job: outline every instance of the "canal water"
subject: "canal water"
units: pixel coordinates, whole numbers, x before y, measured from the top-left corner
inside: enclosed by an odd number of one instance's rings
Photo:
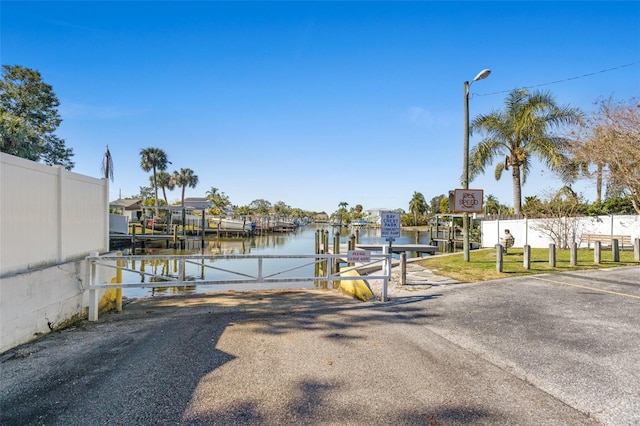
[[[316,231],[328,231],[329,245],[333,244],[335,234],[340,232],[340,243],[345,248],[351,236],[358,234],[358,241],[363,244],[388,244],[387,240],[380,237],[380,229],[370,228],[355,229],[347,227],[333,227],[326,225],[307,225],[288,233],[272,233],[239,239],[227,238],[209,238],[202,241],[198,239],[187,240],[186,250],[148,247],[142,252],[139,248],[135,254],[164,255],[309,255],[315,254]],[[137,298],[161,295],[234,290],[250,290],[276,288],[315,288],[314,282],[296,282],[273,285],[264,284],[239,287],[239,285],[207,285],[161,288],[124,288],[123,296]],[[255,259],[239,260],[215,259],[215,265],[210,265],[211,260],[200,268],[195,266],[187,273],[195,279],[233,279],[234,275],[223,272],[231,270],[255,276],[257,268]],[[313,275],[313,259],[269,259],[264,262],[264,275],[277,274],[277,278],[287,278]],[[128,268],[141,272],[171,276],[176,274],[176,263],[169,261],[156,261],[132,262]],[[430,244],[430,232],[401,230],[401,236],[395,239],[394,244]],[[144,275],[125,271],[123,275],[124,282],[129,282],[133,278],[150,279]],[[289,269],[293,271],[279,273]]]

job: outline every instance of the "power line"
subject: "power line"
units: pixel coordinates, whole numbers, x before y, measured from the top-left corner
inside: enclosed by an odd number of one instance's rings
[[[608,72],[640,64],[640,62],[635,62],[626,64],[594,72],[589,73],[582,75],[544,83],[528,86],[524,86],[520,89],[528,89],[562,83],[573,80],[589,77],[594,75]],[[504,90],[495,92],[479,94],[476,93],[472,94],[472,97],[477,96],[488,96],[506,93],[513,91],[511,90]]]

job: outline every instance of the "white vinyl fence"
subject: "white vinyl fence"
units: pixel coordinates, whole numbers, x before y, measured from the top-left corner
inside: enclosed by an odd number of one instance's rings
[[[38,267],[56,264],[83,257],[94,251],[107,252],[109,243],[108,200],[108,180],[89,177],[68,171],[60,166],[49,166],[6,154],[0,152],[0,276],[12,273],[23,272]]]
[[[66,324],[87,314],[88,300],[82,281],[84,276],[85,257],[92,252],[107,252],[109,243],[108,184],[106,179],[93,178],[70,172],[59,166],[52,167],[6,154],[0,152],[0,354],[39,335]]]
[[[577,243],[579,247],[587,247],[587,241],[583,236],[587,234],[612,235],[623,235],[630,236],[632,243],[636,238],[640,238],[640,215],[609,215],[605,216],[551,219],[529,219],[507,220],[482,220],[482,247],[492,247],[499,243],[499,239],[504,235],[504,230],[508,228],[515,239],[514,247],[522,247],[528,245],[534,248],[548,248],[550,243],[555,243],[558,248],[567,248],[573,242]]]

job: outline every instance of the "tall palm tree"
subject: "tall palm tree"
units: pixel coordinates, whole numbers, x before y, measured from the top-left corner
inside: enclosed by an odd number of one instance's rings
[[[158,214],[158,188],[157,171],[164,171],[171,162],[168,161],[167,155],[162,149],[150,147],[140,150],[141,160],[141,168],[146,172],[153,171],[153,186],[155,195],[156,215]]]
[[[472,149],[470,156],[470,180],[484,172],[486,166],[492,163],[497,158],[505,158],[504,162],[500,160],[495,169],[495,179],[499,180],[503,172],[511,167],[513,185],[514,213],[521,214],[521,187],[525,182],[531,168],[532,157],[536,157],[552,170],[559,170],[566,162],[565,152],[568,143],[567,139],[551,135],[549,129],[560,125],[577,123],[581,117],[580,110],[567,106],[558,106],[550,92],[536,92],[530,93],[525,89],[515,89],[505,98],[505,111],[495,111],[487,115],[480,115],[472,121],[471,129],[486,134],[485,138]]]
[[[423,195],[415,190],[413,196],[409,204],[409,210],[414,216],[414,225],[417,225],[417,221],[418,215],[422,215],[427,211],[428,207]]]
[[[343,217],[345,216],[347,212],[346,207],[347,209],[348,203],[346,202],[341,202],[338,204],[339,208],[337,212],[336,212],[340,219],[340,225],[342,225],[343,221]]]
[[[158,185],[162,190],[164,200],[167,205],[169,200],[167,199],[166,190],[173,190],[175,187],[175,182],[172,175],[165,171],[159,171],[157,174],[157,181]],[[153,186],[153,180],[152,182]]]
[[[182,188],[181,199],[181,205],[184,206],[185,192],[187,186],[194,189],[197,185],[199,180],[198,176],[194,174],[194,171],[188,168],[181,168],[180,172],[174,171],[173,176],[176,186],[180,187]]]

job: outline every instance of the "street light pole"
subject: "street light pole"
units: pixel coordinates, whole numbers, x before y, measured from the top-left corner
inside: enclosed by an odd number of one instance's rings
[[[476,81],[488,77],[491,72],[489,69],[484,69],[476,75],[476,76],[471,82],[467,81],[464,82],[464,141],[463,152],[464,156],[463,161],[463,181],[462,183],[464,191],[469,189],[469,139],[470,135],[469,124],[469,93],[471,84]],[[469,224],[469,217],[467,212],[463,212],[463,240],[464,262],[470,262],[470,247]]]

